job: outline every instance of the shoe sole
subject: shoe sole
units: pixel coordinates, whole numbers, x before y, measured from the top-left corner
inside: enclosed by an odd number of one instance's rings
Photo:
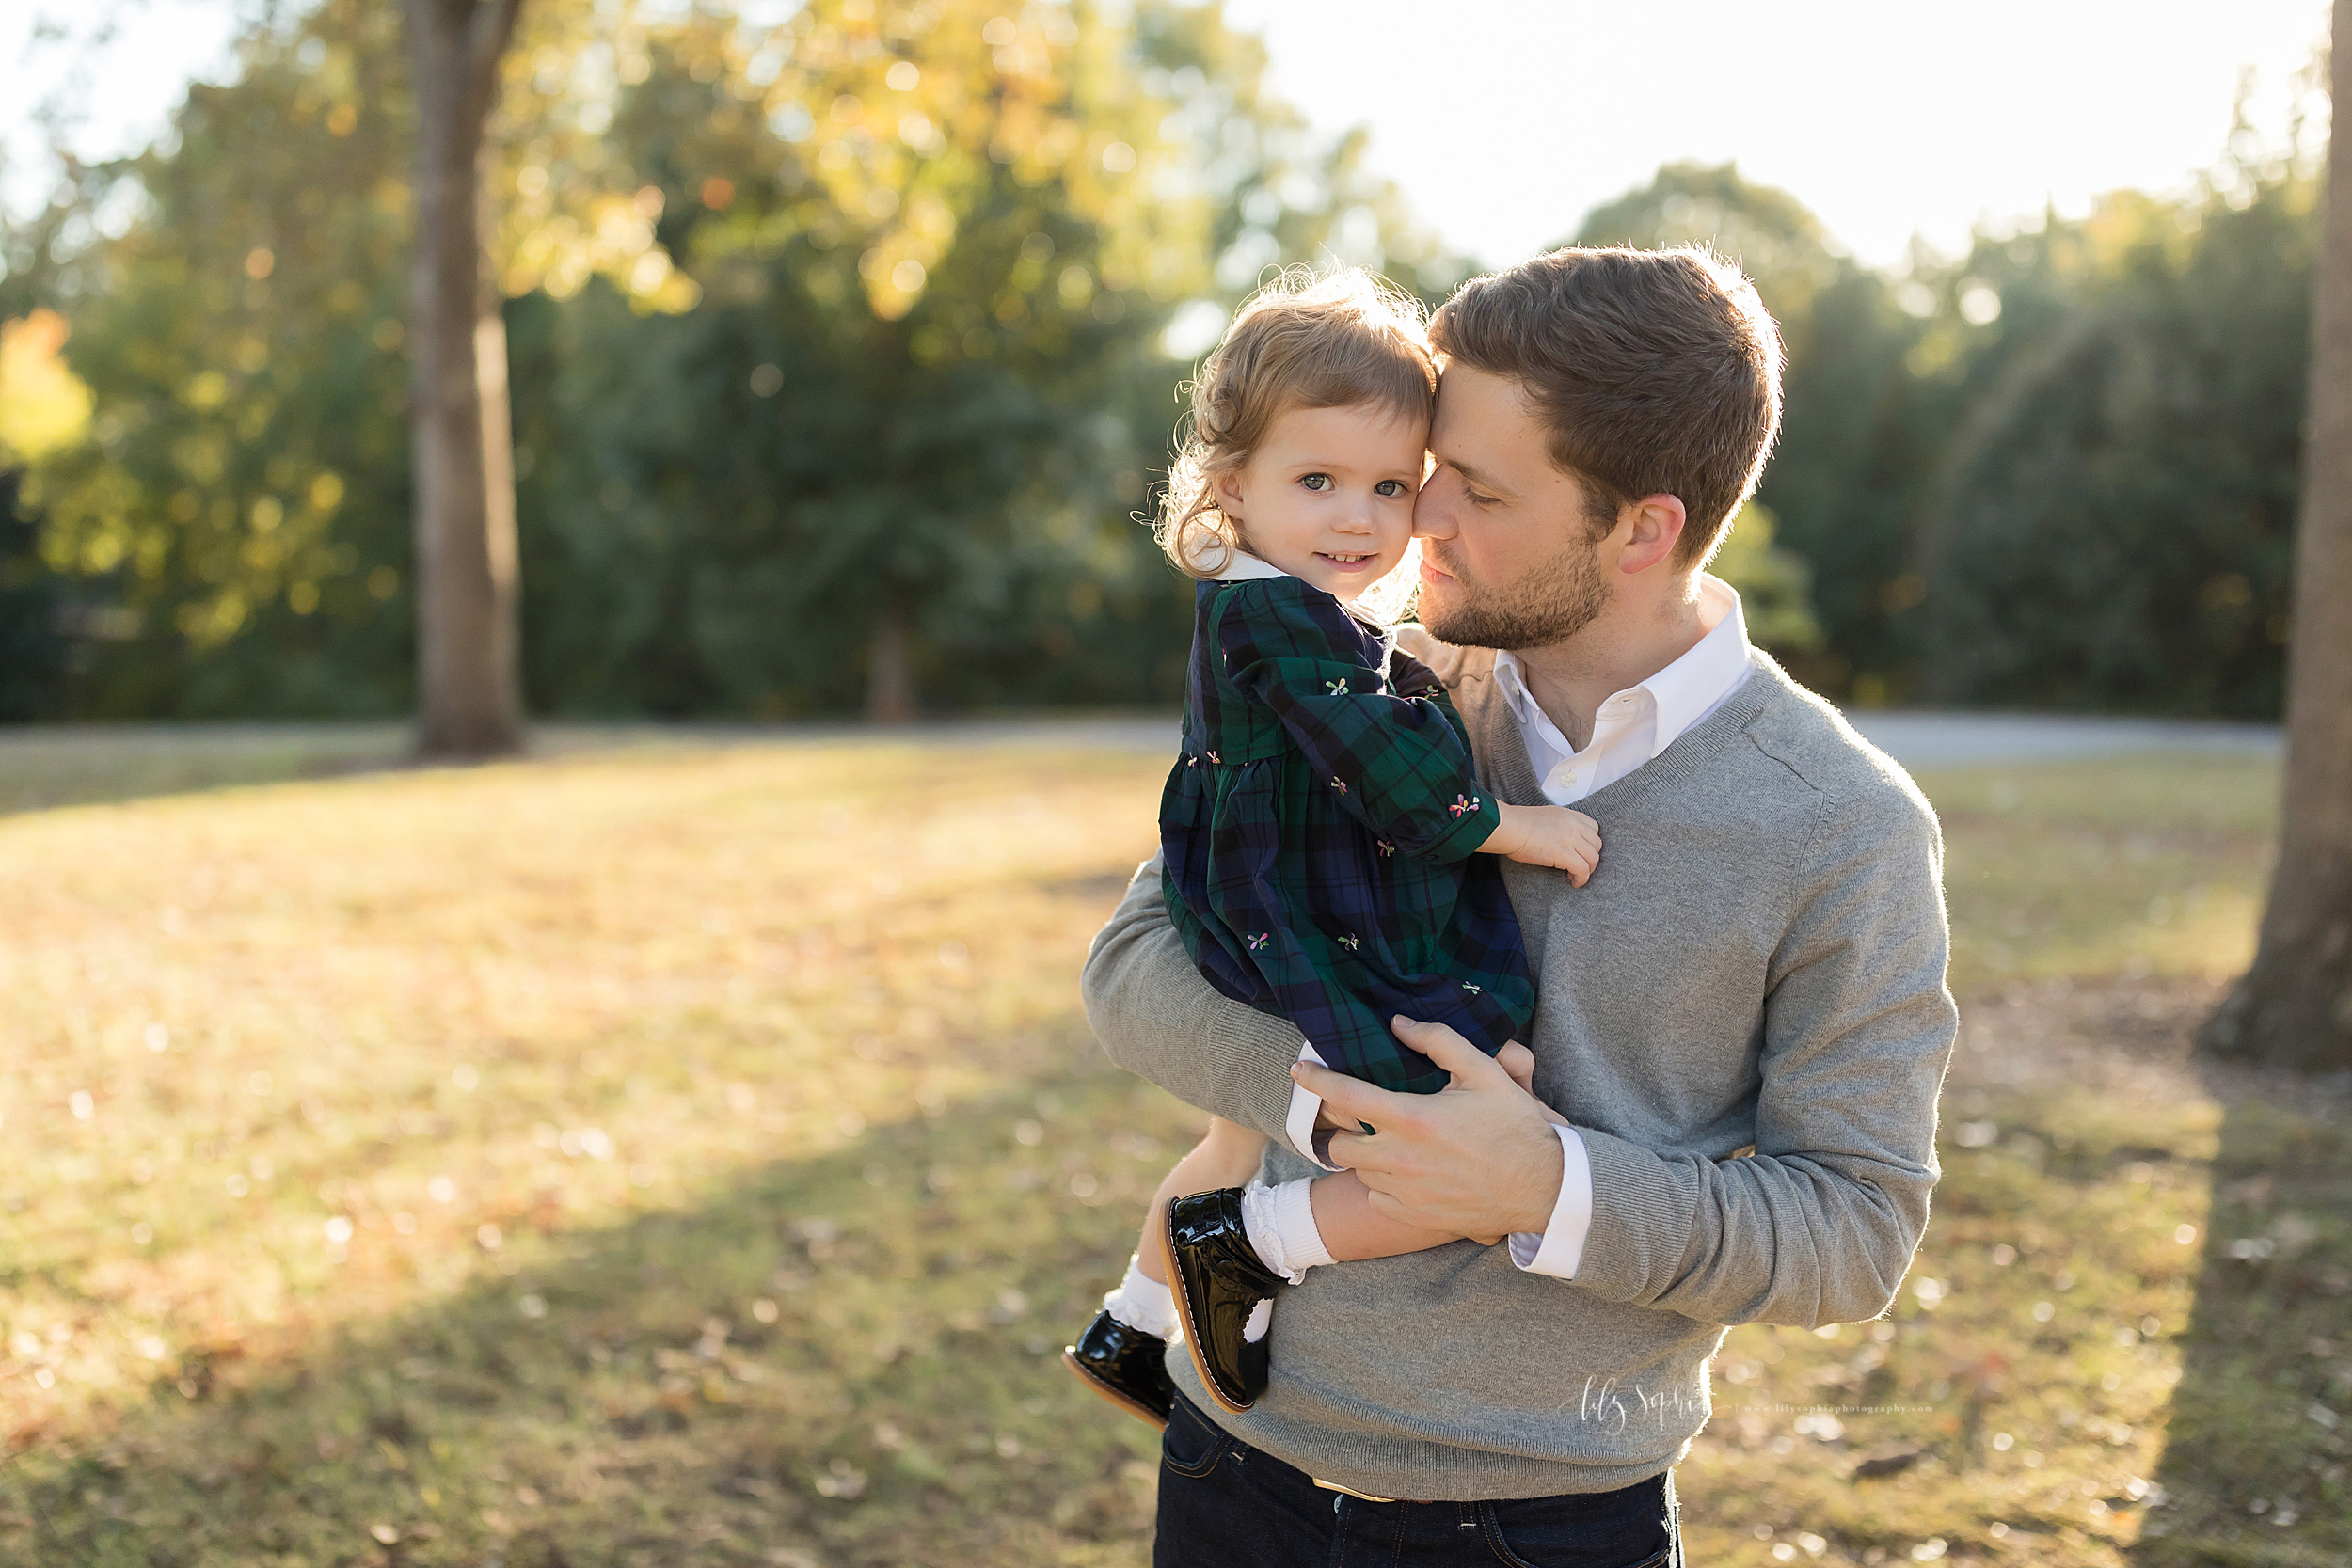
[[[1071,1348],[1066,1348],[1061,1359],[1090,1391],[1110,1403],[1164,1433],[1168,1423],[1168,1418],[1152,1410],[1099,1378],[1083,1364]]]
[[[1160,1238],[1165,1268],[1172,1284],[1174,1297],[1184,1330],[1184,1343],[1202,1386],[1222,1408],[1232,1414],[1245,1414],[1253,1407],[1255,1402],[1236,1402],[1227,1395],[1214,1376],[1200,1348],[1202,1338],[1185,1275],[1174,1253],[1171,1231],[1164,1213]]]

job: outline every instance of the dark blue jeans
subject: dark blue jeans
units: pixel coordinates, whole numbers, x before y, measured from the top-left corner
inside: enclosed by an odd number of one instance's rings
[[[1153,1568],[1439,1568],[1453,1564],[1512,1568],[1681,1568],[1676,1505],[1669,1474],[1609,1493],[1475,1502],[1372,1502],[1316,1487],[1310,1476],[1227,1433],[1180,1395],[1163,1443]]]

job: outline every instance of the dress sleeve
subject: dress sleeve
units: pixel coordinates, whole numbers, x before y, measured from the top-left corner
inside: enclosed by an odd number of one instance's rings
[[[1382,690],[1382,677],[1358,652],[1362,639],[1334,600],[1324,606],[1292,593],[1231,594],[1216,615],[1216,637],[1227,673],[1242,691],[1267,705],[1350,814],[1405,854],[1442,863],[1464,859],[1500,826],[1500,810],[1477,780],[1469,750],[1442,705],[1427,698],[1395,696]]]
[[[1388,679],[1392,695],[1408,698],[1424,697],[1438,699],[1445,698],[1446,690],[1441,679],[1431,668],[1399,647],[1390,654]]]

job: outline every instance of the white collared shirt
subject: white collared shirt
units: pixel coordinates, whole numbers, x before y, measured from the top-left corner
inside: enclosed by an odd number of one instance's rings
[[[1236,581],[1283,578],[1292,576],[1259,557],[1238,548],[1227,551],[1224,562],[1213,574],[1217,581]],[[1209,569],[1210,557],[1205,551],[1196,550],[1192,557],[1195,566],[1204,571]]]
[[[1521,661],[1509,650],[1496,652],[1492,674],[1522,734],[1535,777],[1551,803],[1569,806],[1638,769],[1721,705],[1742,685],[1750,671],[1750,649],[1738,594],[1720,578],[1701,577],[1700,618],[1712,624],[1699,641],[1682,656],[1645,680],[1606,699],[1598,707],[1591,738],[1581,751],[1574,748],[1529,692]]]
[[[1527,691],[1521,662],[1508,650],[1495,654],[1494,677],[1518,725],[1534,771],[1549,801],[1569,805],[1636,771],[1722,706],[1749,677],[1753,662],[1738,592],[1711,575],[1700,578],[1700,617],[1708,629],[1690,650],[1643,681],[1604,700],[1597,714],[1593,736],[1579,752]],[[1514,1263],[1524,1271],[1571,1278],[1577,1271],[1591,1221],[1591,1164],[1581,1136],[1573,1128],[1557,1126],[1565,1162],[1560,1195],[1544,1233],[1512,1233],[1508,1244]],[[1316,1161],[1311,1140],[1322,1100],[1302,1087],[1295,1087],[1285,1122],[1285,1137],[1311,1162]],[[1326,1066],[1311,1043],[1302,1050],[1301,1060]]]

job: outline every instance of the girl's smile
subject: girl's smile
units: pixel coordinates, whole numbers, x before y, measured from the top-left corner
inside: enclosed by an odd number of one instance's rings
[[[1217,504],[1241,531],[1250,553],[1343,600],[1353,600],[1400,563],[1411,539],[1413,501],[1424,469],[1427,429],[1422,420],[1375,404],[1343,407],[1292,408],[1279,415],[1247,464],[1216,480]]]

